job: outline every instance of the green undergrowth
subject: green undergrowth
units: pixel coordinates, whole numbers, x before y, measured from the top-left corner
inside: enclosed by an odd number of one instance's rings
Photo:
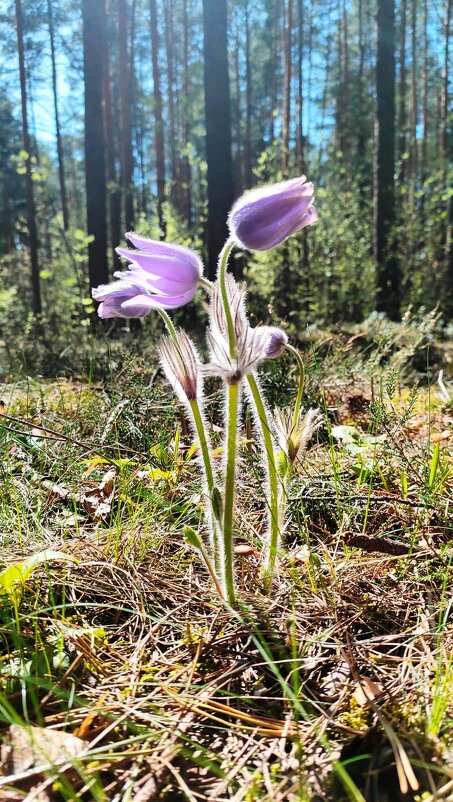
[[[258,559],[265,520],[266,492],[247,410],[242,417],[236,532],[239,605],[234,612],[220,603],[196,553],[183,540],[184,525],[203,531],[203,509],[197,461],[185,420],[150,359],[111,354],[103,369],[81,379],[8,379],[2,386],[0,514],[2,561],[0,568],[0,725],[3,744],[0,766],[0,798],[19,799],[119,801],[204,799],[267,800],[438,800],[451,798],[453,685],[451,597],[452,563],[452,403],[447,378],[437,381],[448,347],[411,331],[403,342],[382,334],[376,321],[357,332],[305,334],[306,407],[319,406],[325,422],[298,468],[289,499],[290,516],[277,578],[269,594],[260,584]],[[268,366],[261,377],[271,406],[285,404],[298,379],[286,359]],[[211,425],[217,459],[222,460],[223,402],[213,382]]]

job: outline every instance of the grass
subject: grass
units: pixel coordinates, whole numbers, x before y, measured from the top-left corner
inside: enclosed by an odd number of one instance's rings
[[[451,405],[432,384],[418,386],[390,361],[380,367],[375,357],[365,360],[345,342],[327,345],[322,340],[308,351],[307,402],[323,408],[326,423],[300,465],[292,488],[278,580],[267,595],[260,582],[258,561],[265,504],[259,460],[244,417],[239,475],[236,545],[249,545],[236,555],[240,604],[234,613],[218,601],[202,563],[181,537],[184,525],[199,527],[202,513],[196,453],[190,447],[186,425],[164,384],[141,360],[132,361],[100,383],[27,380],[2,386],[0,526],[3,569],[41,553],[41,560],[0,595],[0,725],[3,744],[0,763],[1,800],[93,800],[101,802],[145,802],[149,800],[244,800],[361,800],[448,800],[453,792],[452,748],[453,688],[451,601],[452,539]],[[274,403],[283,403],[295,384],[284,359],[262,378]],[[214,436],[220,449],[221,406],[213,384]]]

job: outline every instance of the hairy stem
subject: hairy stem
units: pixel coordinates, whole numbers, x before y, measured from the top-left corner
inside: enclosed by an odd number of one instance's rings
[[[215,570],[220,574],[221,568],[219,535],[218,531],[219,527],[215,512],[213,508],[213,492],[215,485],[215,480],[204,422],[199,403],[197,399],[192,399],[189,403],[200,446],[204,471],[209,495],[209,502],[211,509],[211,522],[212,546],[214,557]],[[164,309],[158,309],[159,313],[164,322],[168,332],[174,342],[178,347],[178,340],[176,330],[170,317]]]
[[[267,588],[271,585],[275,569],[279,544],[280,533],[278,480],[274,444],[266,411],[257,382],[253,374],[249,374],[247,378],[249,386],[260,422],[262,435],[266,456],[266,465],[270,491],[270,499],[268,511],[269,517],[269,538],[263,571],[263,575]]]
[[[228,389],[228,409],[227,456],[225,478],[223,531],[224,561],[224,579],[227,598],[230,604],[234,605],[236,600],[234,582],[233,549],[233,516],[235,481],[236,456],[237,444],[237,424],[239,397],[239,384],[229,384]]]
[[[227,240],[221,252],[219,259],[219,270],[218,275],[220,286],[222,299],[227,326],[230,356],[231,360],[236,358],[236,338],[234,324],[229,303],[226,282],[226,275],[228,259],[234,244],[233,240]]]
[[[302,356],[298,350],[289,344],[286,344],[286,349],[292,353],[296,357],[299,368],[299,376],[298,391],[294,408],[293,417],[293,427],[296,427],[298,423],[304,387],[305,381],[305,371]]]
[[[198,401],[195,399],[190,402],[194,422],[197,433],[201,451],[204,469],[209,496],[209,501],[211,512],[212,546],[216,571],[220,574],[221,568],[219,533],[219,525],[216,515],[216,511],[213,507],[213,496],[215,485],[215,480],[212,466],[210,453],[202,415]]]

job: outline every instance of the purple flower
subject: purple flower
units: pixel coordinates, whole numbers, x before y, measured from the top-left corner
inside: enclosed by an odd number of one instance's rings
[[[264,354],[265,358],[272,359],[280,357],[284,352],[289,339],[283,330],[276,327],[266,326],[259,326],[256,330],[257,334],[265,341],[266,345]]]
[[[99,302],[98,315],[103,318],[120,317],[132,318],[144,317],[151,309],[162,308],[176,308],[189,302],[195,294],[202,272],[202,264],[197,255],[186,247],[148,239],[129,232],[127,237],[137,249],[117,248],[117,253],[130,262],[127,272],[118,271],[113,274],[117,281],[107,285],[102,285],[92,290],[93,298]]]
[[[300,177],[250,191],[241,196],[231,209],[228,220],[231,236],[237,244],[249,250],[267,250],[275,247],[299,230],[316,222],[318,218],[317,212],[313,204],[314,190],[313,184],[306,181],[305,175]]]

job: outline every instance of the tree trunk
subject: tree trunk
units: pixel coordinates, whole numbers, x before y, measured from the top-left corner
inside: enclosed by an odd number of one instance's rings
[[[32,307],[35,316],[39,316],[42,311],[39,274],[38,243],[38,237],[36,223],[36,214],[31,163],[31,147],[28,124],[27,103],[26,76],[23,36],[23,24],[21,0],[15,0],[15,10],[20,79],[23,145],[26,153],[25,161],[26,169],[25,179],[26,185],[27,223],[29,238],[31,269]]]
[[[102,98],[104,82],[104,44],[106,32],[106,24],[104,0],[82,0],[84,60],[85,105],[85,162],[86,184],[87,222],[88,235],[94,238],[88,247],[88,263],[90,288],[108,282],[107,249],[105,159]]]
[[[298,26],[297,49],[297,124],[296,147],[296,159],[297,169],[300,174],[304,173],[306,169],[305,164],[305,154],[303,124],[303,69],[304,47],[304,0],[298,0],[297,8],[298,12]]]
[[[150,19],[151,33],[152,67],[155,122],[156,178],[157,176],[157,208],[159,225],[162,239],[165,238],[166,230],[163,207],[165,202],[165,163],[164,140],[164,132],[162,108],[162,98],[160,86],[159,63],[158,54],[159,46],[158,32],[157,9],[156,0],[150,0]]]
[[[357,126],[358,131],[357,138],[357,152],[360,175],[360,188],[363,201],[363,192],[365,185],[365,146],[366,142],[365,129],[365,114],[364,101],[365,79],[364,73],[365,61],[365,47],[363,27],[364,14],[363,11],[363,0],[359,0],[358,13],[358,28],[359,63],[358,70],[358,86],[357,115],[358,113]]]
[[[447,0],[444,27],[445,44],[444,49],[444,58],[442,70],[441,108],[441,155],[445,165],[448,157],[448,123],[449,101],[449,54],[450,36],[451,22],[452,0]]]
[[[349,160],[350,146],[350,131],[349,108],[349,52],[348,29],[348,17],[345,0],[343,0],[342,19],[342,43],[341,47],[343,56],[342,61],[343,62],[342,87],[342,126],[341,149],[346,164],[350,164]]]
[[[178,167],[176,118],[175,109],[175,93],[174,48],[173,15],[174,11],[172,0],[166,0],[164,8],[165,18],[165,32],[167,67],[168,89],[168,110],[169,132],[170,159],[171,175],[170,198],[175,207],[180,210],[179,174]]]
[[[292,43],[292,0],[287,0],[285,26],[284,51],[284,93],[283,116],[282,147],[282,173],[284,178],[288,177],[289,163],[289,150],[290,132],[291,110],[291,73],[292,61],[291,57]]]
[[[245,51],[246,73],[246,114],[245,137],[244,162],[244,179],[246,188],[252,187],[252,82],[250,56],[250,42],[251,38],[250,25],[250,13],[249,0],[246,0],[245,11]]]
[[[130,79],[131,73],[128,61],[128,11],[127,0],[118,0],[117,6],[119,46],[119,80],[121,127],[120,131],[121,153],[121,179],[124,203],[124,219],[126,231],[131,230],[134,216],[132,185],[133,158],[132,153],[131,112],[131,83]]]
[[[109,220],[110,224],[109,230],[112,264],[115,269],[119,269],[122,264],[115,250],[120,241],[121,233],[121,194],[116,167],[115,138],[114,133],[116,129],[113,124],[114,116],[112,104],[111,77],[107,37],[104,37],[103,46],[103,98],[104,120],[104,134],[108,189]]]
[[[65,181],[64,156],[60,125],[58,103],[57,80],[55,52],[54,26],[53,17],[52,0],[48,0],[48,22],[51,52],[52,76],[52,80],[54,108],[58,164],[60,191],[63,219],[64,230],[68,230],[69,226],[69,212],[68,207]]]
[[[412,0],[411,15],[411,54],[412,58],[411,65],[411,83],[410,132],[411,139],[410,148],[410,173],[413,180],[416,178],[418,157],[417,148],[417,119],[418,115],[417,92],[417,0]]]
[[[451,140],[449,140],[448,120],[449,102],[449,51],[451,24],[452,0],[447,0],[444,27],[445,40],[444,51],[444,59],[442,73],[441,114],[441,154],[443,161],[443,183],[446,193],[448,192],[448,166],[451,162],[452,152]],[[447,316],[453,316],[453,197],[451,193],[447,203],[447,213],[444,228],[443,241],[445,245],[446,269],[445,296],[444,306]]]
[[[228,237],[227,217],[233,201],[233,179],[231,145],[231,123],[227,41],[227,7],[226,0],[203,0],[204,42],[204,77],[206,120],[206,144],[208,191],[208,274],[210,278],[215,277],[218,257],[225,241]]]
[[[401,0],[400,38],[399,54],[400,60],[399,102],[398,120],[399,146],[400,171],[399,178],[400,182],[404,182],[406,160],[403,158],[406,150],[406,8],[407,0]]]
[[[377,45],[376,86],[377,102],[375,124],[375,177],[374,200],[374,247],[377,275],[376,309],[385,313],[393,320],[399,319],[400,303],[400,283],[399,270],[395,255],[395,249],[391,239],[395,220],[394,173],[395,155],[395,64],[394,43],[395,13],[393,0],[378,0],[377,17]]]
[[[190,144],[190,93],[191,89],[190,78],[191,73],[189,63],[190,29],[189,11],[190,13],[189,0],[182,0],[183,12],[183,93],[184,100],[183,109],[183,126],[184,154],[182,162],[182,179],[185,202],[185,214],[188,227],[190,228],[192,224],[192,205],[191,176],[191,165],[188,153],[188,149]]]

